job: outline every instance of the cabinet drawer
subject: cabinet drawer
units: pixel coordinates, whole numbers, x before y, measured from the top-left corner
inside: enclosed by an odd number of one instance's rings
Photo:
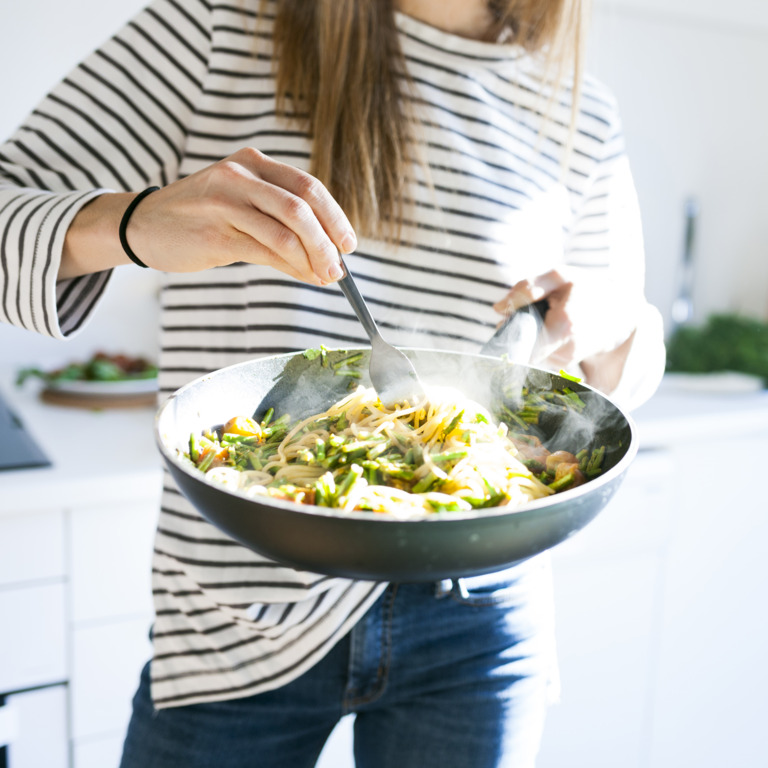
[[[151,647],[148,637],[151,624],[151,614],[144,618],[93,626],[75,630],[72,634],[71,720],[72,738],[76,740],[90,739],[110,734],[124,734],[130,717],[133,696],[137,688],[142,667],[150,659]]]
[[[0,516],[0,585],[60,577],[65,574],[64,553],[64,513],[60,510],[47,510],[49,511],[29,512]]]
[[[13,711],[15,726],[13,735],[7,746],[7,768],[68,768],[67,706],[65,685],[59,685],[48,688],[20,693],[7,697],[6,706]]]
[[[73,742],[72,749],[73,768],[118,768],[120,763],[125,735],[122,731],[114,734],[107,735],[94,739],[77,740]]]
[[[71,528],[70,549],[72,596],[72,620],[77,626],[84,622],[142,615],[152,610],[151,597],[151,561],[154,535],[159,502],[146,501],[140,503],[112,504],[104,506],[75,508],[70,513]]]
[[[3,630],[0,635],[0,691],[11,691],[66,680],[65,593],[64,583],[0,590],[0,613],[3,623]]]

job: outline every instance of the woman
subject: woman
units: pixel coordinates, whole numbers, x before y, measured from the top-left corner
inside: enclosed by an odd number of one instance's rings
[[[648,396],[660,379],[663,348],[658,314],[644,300],[642,240],[634,193],[613,101],[600,85],[579,79],[584,11],[579,0],[452,0],[293,0],[224,2],[157,0],[62,82],[0,151],[0,220],[3,254],[1,313],[6,321],[63,339],[86,323],[116,266],[133,263],[164,272],[160,387],[164,396],[202,373],[263,354],[366,343],[362,331],[334,282],[340,275],[337,252],[343,252],[387,337],[395,344],[476,352],[493,331],[501,313],[546,295],[550,305],[537,362],[579,373],[630,407]],[[285,568],[244,549],[201,519],[166,477],[154,556],[154,658],[144,671],[124,749],[123,766],[312,766],[340,715],[354,711],[358,766],[532,766],[554,674],[552,603],[546,556],[496,574],[434,585],[356,583]]]

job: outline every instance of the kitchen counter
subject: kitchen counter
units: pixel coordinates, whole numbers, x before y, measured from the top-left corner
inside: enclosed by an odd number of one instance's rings
[[[768,389],[755,390],[728,388],[725,382],[722,389],[703,389],[704,385],[698,386],[694,377],[687,386],[678,377],[666,376],[655,396],[631,414],[637,426],[640,449],[656,448],[680,442],[738,433],[743,435],[758,434],[768,435]]]
[[[0,394],[53,464],[49,467],[0,471],[0,486],[2,490],[0,513],[29,511],[41,508],[42,494],[60,505],[118,502],[125,497],[125,484],[130,482],[132,498],[140,497],[145,489],[147,498],[156,498],[161,476],[161,459],[154,442],[154,406],[98,410],[52,405],[42,402],[38,396],[40,386],[30,381],[23,387],[16,387],[13,382],[13,372],[1,371],[0,376]]]

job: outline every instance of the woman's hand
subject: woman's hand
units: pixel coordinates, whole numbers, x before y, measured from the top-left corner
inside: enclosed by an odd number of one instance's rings
[[[141,201],[131,216],[125,235],[132,250],[147,266],[166,272],[190,272],[240,262],[267,265],[303,281],[324,286],[342,276],[337,252],[350,253],[357,245],[355,234],[343,211],[322,184],[308,173],[274,160],[249,147],[198,172],[154,192]],[[59,278],[98,271],[129,262],[118,241],[119,220],[134,194],[104,194],[79,211],[68,231]]]
[[[632,334],[617,343],[611,333],[612,318],[602,311],[599,300],[576,280],[569,279],[566,272],[554,270],[530,279],[521,280],[513,286],[505,297],[494,305],[494,309],[503,315],[507,315],[528,304],[546,298],[549,305],[531,363],[552,370],[562,370],[583,375],[589,383],[606,392],[612,391],[618,383],[632,342]]]
[[[576,348],[572,318],[569,313],[569,303],[574,285],[559,272],[551,271],[533,278],[521,280],[513,286],[505,297],[493,306],[496,311],[506,316],[527,305],[546,298],[549,306],[533,355],[531,363],[557,369],[566,368],[576,362],[574,355]]]

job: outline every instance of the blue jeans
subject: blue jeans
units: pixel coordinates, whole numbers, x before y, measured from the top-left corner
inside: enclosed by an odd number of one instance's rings
[[[435,584],[392,584],[359,623],[309,673],[278,689],[246,698],[155,711],[149,696],[149,665],[145,666],[125,743],[122,768],[312,768],[334,726],[343,715],[354,712],[354,749],[357,768],[532,768],[540,740],[554,660],[554,635],[548,558],[539,558],[501,573]]]

